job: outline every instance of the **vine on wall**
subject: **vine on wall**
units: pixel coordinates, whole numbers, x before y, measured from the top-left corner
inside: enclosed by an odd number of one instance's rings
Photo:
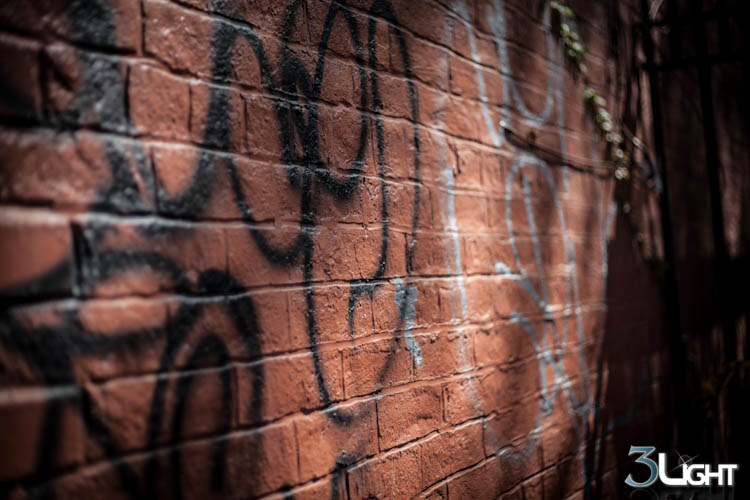
[[[583,99],[591,112],[599,131],[607,143],[607,160],[612,164],[614,178],[618,181],[617,198],[623,212],[627,215],[632,234],[643,258],[659,274],[663,274],[665,262],[649,246],[645,233],[642,229],[632,208],[631,198],[632,190],[630,184],[632,163],[629,154],[625,151],[623,130],[634,147],[643,150],[645,155],[649,156],[642,141],[630,133],[619,123],[615,120],[607,109],[607,101],[592,85],[588,75],[588,69],[584,61],[586,50],[574,24],[575,14],[570,7],[556,0],[552,0],[549,5],[554,15],[553,23],[564,46],[567,58],[581,77],[584,84]],[[649,187],[656,189],[652,182]]]
[[[607,103],[604,97],[599,94],[591,85],[588,75],[588,70],[584,62],[585,49],[576,30],[571,22],[576,17],[571,8],[557,1],[553,0],[549,5],[557,15],[557,23],[560,37],[564,44],[566,54],[582,77],[585,85],[583,96],[585,101],[592,109],[596,123],[608,144],[608,158],[615,166],[614,176],[618,180],[627,180],[629,176],[629,156],[623,149],[623,136],[620,132],[620,126],[616,124],[606,107]]]

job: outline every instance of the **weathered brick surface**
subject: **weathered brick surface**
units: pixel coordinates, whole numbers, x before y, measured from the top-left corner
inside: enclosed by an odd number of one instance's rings
[[[257,1],[151,0],[9,1],[0,6],[0,333],[0,497],[19,498],[317,498],[544,499],[580,497],[593,483],[603,495],[616,496],[632,435],[653,436],[668,412],[661,406],[669,386],[660,300],[616,195],[623,186],[590,167],[607,153],[582,100],[583,84],[563,59],[543,2],[446,0]],[[622,96],[623,79],[608,44],[607,1],[576,2],[591,80],[602,94]],[[655,193],[635,187],[632,208],[655,224]],[[650,116],[638,116],[633,124],[649,143]],[[629,1],[618,11],[625,26],[634,23]],[[612,113],[635,104],[611,101]],[[654,228],[647,244],[662,249]]]

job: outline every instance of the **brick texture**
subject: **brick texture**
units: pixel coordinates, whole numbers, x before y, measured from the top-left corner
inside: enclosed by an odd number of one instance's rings
[[[631,437],[663,425],[667,364],[658,287],[639,255],[611,171],[596,169],[607,151],[583,102],[583,83],[563,57],[546,2],[459,0],[227,0],[9,0],[0,5],[0,365],[0,498],[327,498],[522,499],[582,498],[587,487],[618,491]],[[604,96],[623,96],[628,82],[612,52],[606,8],[615,9],[624,26],[635,26],[637,2],[574,2],[592,82]],[[632,210],[653,221],[657,194],[633,180]],[[648,144],[652,118],[644,112],[631,123]],[[616,115],[634,103],[612,98],[609,106]],[[646,242],[658,251],[663,247],[655,231]]]

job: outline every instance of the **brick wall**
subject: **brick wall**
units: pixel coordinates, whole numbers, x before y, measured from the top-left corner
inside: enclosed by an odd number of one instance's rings
[[[0,326],[0,498],[582,498],[586,492],[610,497],[619,488],[631,438],[658,444],[665,404],[663,340],[659,291],[639,252],[632,220],[654,221],[655,197],[636,168],[625,211],[605,157],[607,151],[582,100],[583,83],[565,60],[545,2],[445,0],[254,1],[162,0],[9,1],[0,6],[0,239],[0,288],[4,305]],[[613,115],[629,115],[636,132],[650,138],[648,107],[625,91],[631,84],[611,46],[633,42],[625,29],[614,43],[609,29],[613,10],[627,26],[635,15],[626,1],[615,9],[600,2],[574,2],[592,84],[609,99]],[[658,230],[647,234],[647,243],[660,251]]]

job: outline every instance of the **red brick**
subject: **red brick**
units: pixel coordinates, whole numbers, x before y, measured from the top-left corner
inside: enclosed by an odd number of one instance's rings
[[[512,248],[510,243],[501,240],[493,235],[488,236],[481,234],[462,237],[462,264],[466,274],[494,274],[496,271],[496,263],[502,263],[509,267],[513,271],[516,266]]]
[[[318,342],[322,343],[349,340],[350,332],[348,322],[351,293],[356,293],[354,288],[350,286],[322,286],[315,289],[316,310],[315,316],[318,327]],[[359,296],[352,308],[353,329],[356,336],[365,336],[372,333],[372,311],[369,300],[369,295]]]
[[[378,401],[378,416],[379,438],[381,449],[387,449],[425,435],[436,430],[441,426],[442,418],[442,405],[440,388],[433,386],[425,386],[386,396]]]
[[[445,409],[445,421],[455,424],[488,414],[495,409],[494,401],[499,385],[499,372],[493,371],[474,377],[468,377],[460,380],[447,383],[443,390],[443,398]]]
[[[418,103],[418,114],[420,122],[427,126],[442,128],[445,120],[445,114],[447,103],[449,96],[446,92],[438,91],[420,83],[416,83],[416,88],[419,96]],[[426,167],[434,167],[437,165],[430,165],[430,163],[426,163]],[[435,148],[426,148],[428,153]],[[426,131],[425,136],[429,135]]]
[[[646,228],[658,216],[658,196],[641,182],[617,183],[609,173],[563,168],[543,147],[586,165],[608,155],[569,63],[548,62],[545,11],[520,0],[503,0],[503,41],[492,25],[494,7],[481,0],[397,0],[389,11],[370,12],[373,1],[297,2],[293,12],[284,1],[110,0],[90,12],[78,12],[91,2],[40,1],[0,8],[0,51],[9,94],[0,105],[0,183],[1,293],[11,299],[0,333],[0,419],[11,434],[0,439],[15,461],[0,465],[1,488],[14,499],[33,495],[41,480],[57,498],[118,498],[142,496],[201,498],[583,498],[581,431],[594,417],[570,411],[571,398],[584,402],[598,382],[605,388],[598,413],[606,421],[626,416],[636,391],[611,388],[643,386],[643,410],[603,441],[591,491],[604,497],[616,495],[620,451],[611,445],[662,429],[666,349],[656,286],[638,292],[621,285],[644,269],[625,216],[603,230],[603,212],[614,197],[629,197],[634,221]],[[633,128],[647,144],[652,120],[637,102],[614,101],[609,95],[639,95],[638,81],[623,82],[607,51],[606,10],[598,4],[577,16],[592,86],[610,99],[609,109],[639,116]],[[734,252],[740,210],[732,203],[741,186],[745,132],[734,111],[718,107],[726,185],[727,239]],[[666,126],[669,161],[703,154],[684,142],[701,127],[683,118],[679,135]],[[576,316],[570,319],[565,337],[552,338],[552,325],[562,334],[573,263],[584,336],[579,340]],[[59,447],[44,449],[45,411],[55,398],[61,403]],[[336,192],[324,183],[323,168],[341,182],[362,154],[352,193]],[[519,110],[541,113],[558,76],[563,85],[545,124],[529,123]],[[692,166],[675,186],[676,201],[706,186]],[[667,118],[698,89],[683,86],[662,96]],[[564,373],[564,391],[553,366],[538,361],[539,350],[549,350]],[[507,137],[501,149],[501,118],[533,147]],[[150,467],[157,472],[157,491],[139,491]],[[221,449],[224,478],[219,492],[211,481]],[[176,414],[179,387],[191,380],[183,414]],[[604,276],[602,230],[612,243]],[[524,182],[530,187],[534,229],[524,199]],[[646,353],[639,341],[647,323],[652,342]],[[507,52],[511,67],[500,70],[499,47]],[[565,240],[575,248],[575,263],[566,262]],[[652,377],[640,380],[641,364],[652,366]],[[661,255],[661,242],[654,235],[646,243]],[[404,295],[411,300],[405,319],[399,310]],[[36,279],[57,268],[55,283]],[[165,386],[163,401],[153,399],[159,382]],[[204,352],[209,337],[222,347]],[[356,42],[361,43],[364,61],[356,61]],[[536,154],[547,163],[540,169],[530,159]],[[537,339],[516,319],[527,319]],[[510,184],[509,171],[525,160]],[[47,452],[51,470],[39,469]],[[701,220],[687,228],[701,233]],[[606,353],[599,352],[606,327]]]
[[[441,295],[446,295],[442,292],[440,283],[430,279],[420,281],[415,281],[413,286],[417,289],[417,300],[415,306],[415,326],[420,327],[429,327],[443,323],[452,318],[452,310],[448,309],[447,304],[443,304],[441,300]]]
[[[129,93],[131,113],[131,119],[135,128],[140,134],[157,136],[167,138],[186,140],[190,138],[189,130],[190,106],[190,89],[186,82],[154,67],[143,64],[132,65],[129,83]]]
[[[457,190],[461,188],[476,190],[484,190],[481,178],[481,172],[486,152],[478,147],[473,143],[462,141],[455,141],[455,147],[458,162],[453,166],[454,174],[454,186]],[[485,220],[485,214],[481,211],[487,211],[483,207],[476,215],[464,214],[464,217],[459,216],[458,203],[456,205],[456,214],[461,222],[458,226],[463,230],[466,218],[476,217],[481,220]],[[465,197],[465,194],[454,194],[455,198]]]
[[[44,47],[43,79],[46,112],[52,123],[65,126],[92,127],[123,133],[129,131],[126,103],[127,99],[126,79],[128,66],[109,56],[86,52],[58,42]]]
[[[477,69],[475,65],[467,60],[456,55],[453,55],[450,60],[450,78],[451,92],[466,99],[479,100],[480,96],[477,78]]]
[[[158,384],[164,384],[165,395],[158,430],[158,443],[166,443],[229,431],[233,409],[238,401],[224,398],[225,389],[230,395],[238,393],[232,381],[230,367],[201,368],[187,373],[118,379],[99,386],[87,386],[91,399],[102,422],[108,427],[119,446],[124,450],[141,449],[148,443],[147,428],[150,424],[151,399],[143,395],[154,395]],[[181,415],[176,413],[179,404],[184,405]],[[188,392],[181,394],[181,386],[188,388]],[[175,435],[178,424],[181,432]],[[228,388],[223,385],[224,381],[229,383]],[[191,354],[184,351],[183,356]],[[185,398],[180,402],[181,395]]]
[[[258,294],[233,294],[227,296],[205,297],[195,297],[173,296],[168,299],[169,317],[175,324],[180,319],[190,318],[191,314],[196,315],[192,323],[184,326],[191,326],[175,361],[175,368],[184,367],[190,352],[190,345],[194,346],[208,333],[221,342],[230,359],[241,361],[256,360],[261,351],[262,341],[256,337],[275,330],[271,328],[264,329],[257,325],[259,317],[264,317],[273,311],[262,311],[264,316],[256,315],[253,322],[253,314],[262,302],[258,301]],[[208,363],[215,363],[214,359],[210,358]],[[253,328],[258,328],[257,335]]]
[[[250,296],[257,314],[257,322],[259,330],[260,348],[263,353],[274,353],[294,350],[309,346],[309,338],[304,328],[292,328],[289,321],[291,316],[288,304],[288,295],[295,292],[286,290],[273,290],[267,291],[255,292]]]
[[[560,498],[559,481],[559,476],[557,468],[548,468],[542,475],[544,500],[548,500]]]
[[[242,0],[228,0],[218,3],[201,0],[189,0],[194,4],[206,4],[216,12],[231,18],[246,22],[258,27],[267,32],[276,33],[284,18],[288,5],[274,2],[246,2]],[[298,42],[306,44],[315,43],[309,40],[308,35],[309,31],[305,15],[305,9],[300,8],[294,20],[294,28],[290,30],[290,42]]]
[[[435,235],[423,234],[419,239],[414,259],[416,264],[414,271],[419,274],[426,275],[437,275],[444,274],[446,269],[450,269],[453,255],[450,251],[452,243],[449,237],[441,235]]]
[[[274,420],[291,413],[319,408],[323,405],[312,354],[306,354],[287,356],[263,361],[261,368],[263,372],[262,414],[263,420]],[[255,380],[254,372],[256,368],[252,365],[240,365],[235,370],[240,398],[238,410],[240,423],[244,425],[256,423],[249,419],[253,414],[253,403],[258,395],[253,393]],[[327,392],[332,401],[341,400],[343,395],[340,355],[337,351],[319,351],[320,369]]]
[[[344,286],[317,286],[312,289],[316,308],[312,311],[316,326],[314,333],[316,342],[320,343],[339,342],[349,340],[350,331],[348,322],[349,304],[351,288]],[[308,326],[307,291],[299,289],[289,291],[289,313],[290,331],[294,332],[299,331],[307,334]],[[358,297],[353,307],[353,337],[367,336],[372,334],[372,318],[369,295],[365,294]]]
[[[130,297],[122,299],[89,300],[78,304],[78,321],[83,331],[92,332],[116,342],[120,335],[129,332],[144,332],[140,337],[143,343],[135,342],[131,348],[113,349],[105,355],[86,357],[75,364],[74,369],[85,379],[91,378],[100,380],[129,375],[137,375],[157,371],[162,350],[166,343],[166,334],[150,336],[149,331],[157,331],[168,324],[170,302],[159,299],[152,300]]]
[[[382,118],[384,150],[383,155],[385,173],[388,178],[400,180],[415,178],[415,133],[420,134],[419,130],[415,131],[414,126],[406,120],[393,118]],[[372,142],[373,147],[377,147],[377,142]],[[403,105],[399,109],[403,109]]]
[[[359,404],[337,406],[318,413],[312,414],[296,421],[295,425],[299,447],[300,480],[304,481],[325,476],[342,465],[341,461],[352,462],[376,454],[378,450],[375,401],[367,401]]]
[[[356,109],[362,107],[362,95],[361,76],[365,76],[365,82],[367,82],[366,72],[360,70],[355,63],[350,60],[343,61],[334,57],[326,57],[320,97],[324,102],[335,105],[342,104],[348,106],[332,109],[327,106],[319,108],[321,121],[320,138],[321,144],[328,138],[338,137],[325,133],[335,124],[332,120],[339,119],[347,119],[346,125],[341,128],[342,122],[336,129],[339,134],[346,133],[350,141],[356,138],[358,143],[360,128],[360,116]],[[335,33],[348,32],[348,27]],[[331,39],[328,44],[331,51],[331,43],[335,40]],[[311,66],[311,75],[315,68]],[[343,139],[339,136],[336,140]],[[353,48],[350,52],[354,52]]]
[[[49,488],[57,498],[94,498],[99,495],[103,495],[109,498],[120,500],[128,499],[128,491],[123,483],[122,478],[114,464],[106,462],[79,468],[66,474],[57,477],[49,483]],[[120,467],[124,466],[135,473],[135,478],[140,478],[144,473],[146,466],[146,460],[143,454],[124,458]],[[169,478],[168,472],[162,469],[164,476]]]
[[[422,500],[444,500],[448,498],[447,488],[447,484],[441,484],[429,489],[421,494],[418,498]]]
[[[394,8],[396,17],[405,28],[433,42],[437,42],[443,39],[443,35],[447,13],[445,10],[434,2],[426,0],[417,0],[412,2],[400,4]],[[394,47],[395,36],[391,38],[391,46]]]
[[[290,490],[286,489],[281,493],[275,493],[264,498],[270,500],[285,500],[291,496],[296,500],[315,500],[323,498],[328,498],[334,500],[342,500],[346,498],[346,485],[343,477],[332,476],[328,478],[304,485]]]
[[[514,446],[506,448],[499,453],[498,457],[503,465],[501,479],[501,490],[506,491],[522,483],[525,479],[529,478],[542,469],[542,451],[537,440],[530,437]]]
[[[542,435],[544,460],[545,467],[547,466],[559,463],[567,457],[573,456],[577,460],[575,453],[580,445],[578,432],[569,420],[563,425],[556,425],[545,428]]]
[[[396,294],[399,290],[403,290],[404,282],[400,288],[393,284],[387,283],[377,288],[373,294],[372,299],[372,317],[375,332],[392,332],[397,328],[404,326],[400,324],[399,305],[396,301]],[[363,296],[360,301],[369,300],[369,296]],[[357,329],[356,334],[364,333]],[[416,303],[420,301],[419,295]]]
[[[140,44],[140,3],[136,0],[110,0],[94,17],[91,10],[86,10],[87,4],[60,2],[53,0],[41,0],[37,2],[13,5],[5,4],[0,11],[0,24],[28,33],[40,35],[47,41],[55,36],[80,42],[93,46],[122,49],[130,51],[137,50]],[[70,18],[77,18],[88,23],[83,29],[80,23],[71,23]]]
[[[542,415],[540,398],[532,397],[521,402],[504,411],[494,414],[484,422],[484,440],[485,452],[488,456],[496,453],[502,448],[514,442],[521,438],[529,436],[531,432],[537,431],[542,422]]]
[[[539,371],[539,362],[535,359],[529,360],[505,366],[499,368],[502,387],[502,391],[498,393],[496,401],[499,408],[503,408],[507,405],[513,404],[530,395],[535,394],[540,390],[541,386]]]
[[[481,231],[487,227],[487,204],[484,197],[457,194],[454,198],[454,204],[457,221],[457,226],[461,228],[461,231],[472,232],[477,232]],[[473,169],[479,170],[475,165]]]
[[[295,441],[293,424],[289,423],[263,428],[257,431],[236,433],[228,435],[227,457],[232,457],[227,463],[228,497],[241,497],[247,495],[257,496],[274,491],[285,485],[299,483],[297,460],[298,449]],[[196,475],[206,476],[205,469],[196,464]],[[185,456],[190,456],[188,449]]]
[[[450,56],[447,50],[407,33],[406,38],[408,49],[417,56],[410,59],[412,72],[414,78],[432,87],[442,90],[447,89],[449,82],[448,63]],[[400,66],[400,61],[396,61],[395,66]]]
[[[317,280],[348,280],[374,277],[380,264],[383,237],[381,229],[363,229],[359,227],[352,227],[340,226],[335,228],[323,227],[315,231],[313,236],[314,248],[314,270],[313,278]],[[406,275],[404,240],[397,237],[390,237],[387,246],[385,276],[389,277]]]
[[[342,198],[334,196],[326,197],[326,202],[319,206],[317,212],[317,219],[320,225],[331,226],[348,223],[353,224],[378,225],[382,217],[380,212],[381,206],[381,199],[379,195],[372,197],[367,196],[371,193],[380,193],[380,183],[374,179],[366,177],[360,177],[359,182],[349,197]],[[299,193],[295,192],[297,199],[295,215],[299,218]],[[350,161],[340,165],[339,169],[349,168],[354,164]],[[366,170],[372,162],[366,154],[364,162],[368,163],[362,167]],[[340,181],[344,180],[344,175],[342,171],[336,178]],[[367,210],[364,206],[365,199],[368,203]]]
[[[522,484],[521,489],[523,493],[523,498],[531,500],[542,500],[544,497],[544,489],[543,480],[541,476],[537,476],[527,480]]]
[[[494,500],[498,498],[501,492],[499,477],[502,473],[502,466],[496,458],[492,458],[452,479],[448,483],[448,499],[461,499],[470,498],[478,500]]]
[[[203,76],[210,76],[212,67],[212,44],[207,41],[213,40],[213,23],[211,19],[177,5],[159,0],[148,0],[143,3],[145,21],[144,26],[145,52],[149,55],[153,55],[173,70],[186,71]]]
[[[20,209],[5,209],[0,215],[0,284],[4,294],[13,295],[54,295],[71,293],[74,287],[75,269],[72,257],[73,251],[73,237],[69,221],[66,217],[49,212]],[[43,279],[51,273],[55,280]]]
[[[349,170],[355,168],[359,153],[363,152],[365,161],[369,160],[369,150],[365,147],[361,152],[360,148],[368,144],[361,141],[363,130],[368,133],[367,138],[373,125],[370,119],[363,111],[356,109],[350,105],[359,106],[359,95],[356,103],[352,103],[348,106],[331,106],[321,104],[318,109],[319,127],[317,141],[321,159],[326,169],[341,183],[345,180]],[[345,100],[354,101],[350,84],[342,89],[334,89],[335,94],[329,97],[333,102]],[[340,79],[344,82],[352,82],[352,78],[348,77],[347,73],[352,69],[346,66]]]
[[[546,48],[548,36],[540,14],[541,10],[528,9],[521,1],[513,5],[508,5],[505,9],[505,17],[508,34],[509,39],[525,48],[546,54]]]
[[[407,381],[413,376],[413,361],[409,352],[392,339],[387,339],[358,345],[348,350],[343,351],[343,361],[345,396],[349,398],[354,396],[370,394],[386,387]]]
[[[381,108],[382,113],[387,116],[411,120],[414,111],[410,97],[410,81],[404,78],[385,75],[379,79],[379,90],[390,97],[382,103]],[[407,123],[403,122],[406,129]],[[387,146],[390,141],[385,141]]]
[[[275,222],[281,225],[287,222],[294,222],[298,223],[302,220],[300,193],[298,189],[289,183],[289,168],[262,162],[233,157],[232,159],[235,169],[243,200],[247,202],[249,211],[252,218],[256,223],[269,222]],[[226,196],[235,207],[228,212],[234,218],[242,215],[236,205],[234,192],[228,190]]]
[[[227,272],[227,253],[222,228],[205,226],[194,226],[184,223],[169,223],[138,219],[113,225],[111,219],[94,216],[81,216],[76,223],[80,224],[87,253],[81,264],[83,271],[82,285],[85,292],[95,295],[110,296],[132,293],[151,294],[164,290],[175,290],[198,289],[201,285],[201,273],[205,271]],[[127,249],[119,258],[115,269],[103,281],[99,271],[109,251],[121,251]],[[141,255],[155,255],[171,264],[160,266],[142,260]],[[101,241],[96,241],[98,231],[102,231],[112,228]]]
[[[473,318],[477,321],[486,321],[493,317],[493,295],[495,291],[493,285],[489,280],[482,278],[475,278],[471,279],[465,279],[464,283],[466,290],[468,316]]]
[[[56,388],[6,388],[0,392],[0,423],[4,429],[0,442],[5,450],[14,450],[13,454],[4,454],[0,468],[0,477],[3,481],[18,480],[35,472],[38,458],[39,442],[42,438],[46,411],[53,403],[61,408],[57,422],[60,439],[55,449],[45,449],[44,453],[49,453],[53,470],[82,463],[84,456],[84,429],[82,421],[75,411],[75,407],[80,404],[79,394],[76,388],[71,386],[65,387],[60,386]]]
[[[465,139],[478,140],[483,137],[485,127],[479,102],[469,101],[462,101],[456,97],[450,97],[445,104],[445,129],[448,133]]]
[[[501,106],[505,104],[504,95],[503,97],[504,84],[501,75],[496,70],[483,67],[481,70],[481,77],[484,83],[485,95],[484,97],[480,96],[480,100],[487,103],[491,107]],[[491,48],[494,50],[494,43]],[[493,63],[494,59],[488,62]]]
[[[482,440],[482,422],[475,422],[457,428],[444,431],[421,443],[422,477],[422,487],[425,488],[454,473],[477,463],[484,458],[484,452],[479,444]]]
[[[267,265],[259,266],[258,262],[264,262],[268,260],[258,245],[250,228],[243,224],[235,224],[223,227],[223,232],[226,239],[228,251],[228,270],[231,275],[246,286],[251,286],[286,283],[298,283],[302,281],[302,272],[299,266],[281,266]],[[256,235],[270,243],[274,248],[281,249],[288,248],[294,241],[299,231],[298,227],[283,226],[275,230],[265,229],[256,229]],[[300,296],[303,291],[299,290]]]
[[[415,220],[414,204],[416,193],[413,185],[405,185],[401,182],[395,181],[387,181],[385,185],[386,197],[387,220],[393,239],[401,233],[410,232],[413,223],[417,222],[421,225],[424,220],[429,220],[431,213],[422,211],[422,198],[426,194],[420,189],[419,220]],[[376,228],[383,223],[383,188],[380,181],[375,179],[366,179],[362,188],[363,204],[363,211],[367,225]]]
[[[427,378],[447,376],[473,368],[474,364],[470,338],[464,334],[451,332],[442,332],[428,335],[416,335],[415,338],[421,349],[423,360],[423,365],[417,372],[420,378]]]
[[[108,165],[101,163],[88,164],[79,154],[75,137],[46,130],[32,132],[1,128],[0,145],[3,151],[3,163],[0,169],[0,195],[3,201],[17,201],[82,208],[98,200],[98,191],[104,180],[109,178]],[[65,164],[64,169],[59,166]]]
[[[268,97],[257,95],[243,95],[245,106],[247,144],[246,148],[250,156],[254,159],[267,160],[273,162],[280,162],[283,158],[283,147],[288,147],[283,142],[274,104]],[[291,131],[290,148],[297,143],[295,132]]]
[[[200,216],[211,219],[238,218],[239,214],[233,202],[226,172],[223,168],[227,159],[214,153],[187,146],[159,145],[150,149],[156,181],[156,195],[159,212],[171,216],[196,217],[194,204],[188,203],[175,203],[184,198],[191,188],[198,192],[193,199],[205,196]],[[198,169],[203,162],[211,166],[210,182],[194,186]]]
[[[154,211],[156,205],[154,189],[153,169],[145,149],[139,141],[83,132],[75,135],[76,152],[87,168],[88,172],[82,172],[85,184],[93,175],[100,175],[97,186],[84,186],[84,191],[96,187],[99,191],[91,194],[98,209],[125,214],[132,213],[149,213]]]
[[[192,141],[229,152],[239,153],[245,151],[245,141],[246,135],[244,102],[238,92],[224,87],[195,82],[190,84],[189,124]]]
[[[535,346],[530,335],[520,323],[514,322],[508,322],[501,327],[478,331],[474,337],[474,345],[478,366],[487,366],[498,365],[526,359],[535,356]],[[534,322],[537,331],[541,333],[542,322]]]
[[[419,449],[416,445],[404,449],[400,449],[366,461],[348,471],[348,490],[350,499],[383,498],[401,498],[410,497],[420,490],[421,473]]]

